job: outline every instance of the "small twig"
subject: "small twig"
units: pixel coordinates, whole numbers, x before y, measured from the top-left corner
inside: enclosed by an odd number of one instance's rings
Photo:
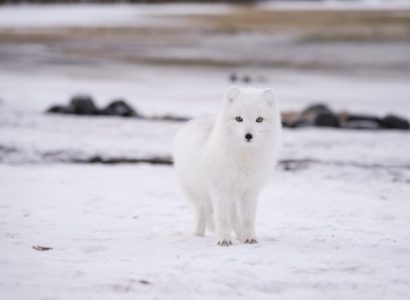
[[[37,245],[33,245],[32,247],[34,250],[41,251],[46,251],[54,249],[51,247]]]

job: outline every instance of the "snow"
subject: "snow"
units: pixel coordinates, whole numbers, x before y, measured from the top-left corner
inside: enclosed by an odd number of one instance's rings
[[[102,5],[85,3],[80,5],[75,4],[31,5],[6,5],[0,6],[0,28],[19,28],[76,27],[90,27],[97,26],[101,27],[132,26],[161,25],[174,26],[175,20],[169,22],[158,17],[168,17],[188,15],[201,15],[206,14],[211,15],[224,14],[233,10],[234,6],[226,4],[210,4],[192,3],[170,4],[108,4]],[[387,0],[337,1],[329,0],[327,1],[263,1],[256,7],[266,10],[311,10],[397,10],[410,8],[410,2],[406,0]]]
[[[36,78],[18,71],[0,72],[1,107],[0,114],[0,145],[1,161],[11,163],[32,163],[81,160],[96,156],[107,158],[136,158],[156,156],[170,157],[172,137],[182,123],[162,121],[157,122],[107,117],[80,117],[43,114],[51,104],[67,104],[70,96],[79,93],[90,94],[95,97],[98,106],[102,107],[112,100],[122,97],[144,115],[159,116],[169,114],[191,117],[214,113],[218,110],[221,96],[229,85],[225,71],[216,69],[189,69],[145,67],[136,69],[118,65],[117,67],[98,68],[92,71],[59,69],[37,72]],[[308,104],[320,102],[327,103],[336,111],[347,110],[351,112],[373,114],[380,116],[393,113],[410,118],[407,80],[381,77],[377,78],[323,75],[298,72],[268,71],[258,71],[266,80],[259,85],[273,87],[279,100],[282,111],[301,110]],[[285,140],[284,159],[297,160],[316,160],[322,162],[341,164],[410,166],[408,132],[392,131],[364,131],[303,129],[289,132]]]
[[[37,299],[136,298],[223,298],[244,297],[290,299],[315,299],[320,298],[343,299],[374,299],[382,296],[387,299],[405,299],[409,298],[410,242],[408,232],[410,216],[410,204],[408,200],[410,171],[405,172],[407,183],[393,179],[389,172],[346,166],[339,167],[314,165],[308,168],[290,172],[278,170],[260,199],[257,222],[258,245],[246,245],[236,242],[230,248],[217,247],[214,235],[207,235],[204,239],[191,235],[193,213],[175,190],[175,176],[172,168],[144,166],[98,166],[56,165],[16,166],[0,165],[2,246],[0,250],[0,297],[10,299],[32,298]],[[53,247],[51,251],[41,252],[31,249],[36,244]],[[142,284],[139,280],[147,280],[150,285]]]
[[[60,163],[75,158],[87,158],[97,155],[107,158],[120,157],[170,156],[172,135],[184,123],[158,122],[118,118],[46,115],[42,112],[51,103],[67,101],[66,97],[80,87],[97,96],[100,107],[120,91],[145,113],[197,115],[218,110],[220,92],[228,85],[222,71],[162,70],[165,80],[154,79],[156,70],[145,68],[139,75],[125,68],[116,79],[110,77],[111,72],[99,72],[100,76],[81,73],[42,71],[35,77],[16,72],[1,72],[0,146],[3,161],[0,165],[0,240],[0,297],[10,299],[125,298],[242,298],[315,299],[320,298],[343,299],[408,299],[410,266],[410,205],[408,198],[410,191],[410,140],[406,131],[362,131],[318,129],[285,130],[282,160],[291,162],[280,164],[261,197],[257,220],[258,245],[235,244],[227,248],[217,247],[214,234],[199,238],[192,235],[193,213],[176,188],[175,174],[171,166],[129,165],[108,166]],[[313,99],[325,99],[335,91],[339,91],[330,103],[336,107],[363,108],[367,112],[387,112],[395,107],[401,107],[400,113],[409,113],[405,90],[400,80],[391,79],[391,89],[398,95],[387,104],[377,79],[335,77],[272,72],[264,84],[273,84],[284,108],[300,108]],[[53,247],[48,251],[40,252],[33,249],[35,245]],[[213,88],[198,89],[201,85]],[[389,89],[389,81],[383,87]]]
[[[408,78],[403,74],[392,77],[388,73],[368,74],[270,69],[237,69],[129,65],[96,59],[90,63],[53,64],[52,60],[39,60],[31,51],[22,61],[3,61],[0,74],[0,299],[182,299],[252,298],[257,299],[410,299],[410,142],[408,131],[362,131],[309,128],[284,131],[284,144],[281,160],[260,198],[257,219],[258,245],[244,245],[236,241],[232,247],[217,247],[214,233],[202,238],[192,236],[193,213],[178,191],[173,167],[135,164],[108,165],[72,163],[98,156],[106,159],[119,158],[170,157],[173,134],[184,123],[105,117],[46,115],[45,111],[51,104],[67,104],[71,96],[80,93],[91,94],[100,108],[116,98],[124,98],[144,115],[154,116],[172,114],[191,117],[217,112],[222,94],[229,85],[228,76],[233,71],[261,78],[257,85],[273,87],[283,111],[303,109],[308,103],[325,102],[334,109],[382,116],[391,112],[410,118]],[[155,14],[201,13],[201,9],[220,14],[219,6],[207,7],[184,5],[174,11],[168,7],[134,6],[120,5],[115,7],[84,5],[81,9],[55,6],[0,7],[0,27],[51,26],[137,26],[141,23],[155,21]],[[46,56],[41,45],[33,45],[35,54]],[[32,246],[52,247],[50,251],[36,251]]]
[[[132,4],[108,4],[104,5],[94,4],[83,4],[79,5],[75,4],[35,5],[13,6],[0,6],[0,28],[23,28],[27,27],[34,28],[61,27],[87,27],[100,26],[104,27],[154,25],[157,24],[164,24],[164,20],[157,18],[160,16],[172,16],[188,14],[194,15],[199,14],[223,14],[231,9],[229,5],[217,4],[218,5],[202,4],[195,4],[190,4]],[[172,24],[165,21],[168,26]]]
[[[0,162],[16,164],[27,163],[62,162],[82,161],[98,156],[105,159],[119,158],[128,159],[155,157],[170,157],[173,137],[176,131],[183,123],[164,121],[150,121],[104,117],[84,117],[26,114],[6,114],[1,114],[0,151]],[[283,160],[313,161],[317,163],[357,165],[371,168],[378,166],[396,168],[410,168],[409,162],[410,144],[407,131],[367,131],[320,129],[301,129],[299,130],[285,130]]]
[[[391,10],[410,9],[410,1],[406,0],[361,0],[345,1],[341,0],[303,1],[280,1],[272,0],[270,1],[262,1],[258,6],[259,8],[267,10],[272,10],[270,9],[279,10],[337,10]]]
[[[71,67],[60,67],[44,69],[6,69],[0,73],[0,98],[4,106],[14,110],[40,113],[44,111],[52,104],[66,104],[73,94],[92,94],[98,105],[103,106],[113,99],[123,97],[143,113],[157,115],[169,113],[191,116],[198,116],[202,114],[216,113],[222,93],[230,84],[228,80],[229,70],[214,68],[164,68],[158,67],[119,65],[113,66],[107,63],[105,67],[101,65],[70,68]],[[346,110],[351,112],[384,115],[388,113],[394,113],[410,117],[409,91],[407,78],[379,74],[367,76],[345,74],[321,74],[316,72],[252,69],[241,69],[239,73],[263,78],[262,82],[254,83],[255,86],[272,87],[275,91],[283,111],[292,110],[299,110],[312,103],[323,102],[328,104],[337,111]],[[34,71],[36,76],[31,76]]]

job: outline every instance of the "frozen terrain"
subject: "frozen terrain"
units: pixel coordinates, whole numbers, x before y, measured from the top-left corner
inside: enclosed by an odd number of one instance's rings
[[[193,213],[175,190],[174,173],[171,167],[131,166],[108,166],[53,165],[0,165],[1,202],[0,297],[10,299],[88,299],[92,298],[107,299],[207,298],[212,299],[225,298],[332,299],[409,299],[410,241],[408,229],[410,225],[410,204],[408,200],[410,180],[410,171],[402,169],[384,169],[334,165],[312,165],[302,169],[291,171],[278,170],[262,195],[258,212],[257,229],[259,245],[235,244],[227,248],[216,247],[215,237],[211,235],[201,238],[192,236]],[[52,250],[39,252],[32,249],[33,245],[50,246]]]
[[[300,52],[301,41],[290,41],[288,36],[270,36],[272,43],[266,43],[266,31],[248,33],[233,27],[237,16],[219,29],[214,28],[220,15],[233,13],[229,6],[132,6],[102,7],[90,5],[80,10],[71,6],[37,7],[0,7],[0,299],[217,299],[224,298],[263,299],[410,299],[410,131],[364,131],[309,128],[284,131],[284,145],[280,162],[261,196],[256,227],[259,244],[253,245],[235,244],[226,248],[218,247],[213,233],[201,238],[192,236],[193,213],[177,189],[175,174],[171,165],[129,164],[101,164],[94,161],[132,161],[153,157],[170,159],[172,136],[183,123],[120,118],[50,115],[43,113],[51,104],[66,104],[77,93],[92,95],[100,108],[115,99],[123,98],[145,115],[154,116],[170,114],[192,117],[216,112],[232,73],[251,76],[253,85],[273,87],[283,111],[300,110],[309,104],[323,102],[335,110],[380,115],[394,113],[410,119],[408,37],[399,35],[382,43],[349,41],[308,42]],[[263,61],[294,61],[296,56],[310,64],[290,66],[214,64],[234,52],[238,61],[253,54]],[[245,37],[271,47],[254,49]],[[152,53],[170,61],[144,61]],[[279,3],[264,10],[290,9]],[[196,23],[206,12],[204,29]],[[393,35],[402,30],[393,19]],[[328,1],[325,10],[342,6]],[[336,62],[330,69],[317,61]],[[33,246],[52,247],[47,251],[36,251]],[[374,11],[384,7],[371,1]],[[204,43],[196,43],[204,36],[208,37]],[[176,60],[189,56],[190,62]],[[410,12],[403,10],[399,15],[408,16]],[[206,57],[205,61],[195,61],[196,57]],[[191,30],[183,31],[188,21]],[[364,63],[356,69],[357,60]],[[317,55],[317,49],[327,50]]]
[[[118,90],[138,108],[149,114],[178,113],[190,116],[215,112],[219,104],[219,94],[227,87],[226,78],[218,72],[173,71],[179,76],[164,76],[167,80],[153,80],[155,71],[147,69],[142,76],[124,72],[118,80],[95,76],[88,80],[79,76],[48,75],[42,72],[34,79],[10,73],[1,73],[3,97],[0,113],[0,185],[1,189],[0,206],[0,297],[10,299],[68,299],[189,298],[233,298],[239,297],[293,299],[329,298],[334,299],[408,299],[410,295],[410,201],[410,140],[406,131],[358,131],[323,129],[285,130],[282,160],[261,198],[257,221],[259,244],[250,246],[237,243],[227,248],[217,247],[213,234],[200,239],[192,235],[193,213],[176,188],[175,176],[171,166],[78,164],[66,163],[96,156],[107,158],[134,158],[152,156],[169,157],[172,136],[182,123],[158,122],[117,118],[44,115],[43,110],[51,103],[65,103],[67,95],[82,89],[95,95],[100,106],[116,95]],[[337,109],[348,108],[382,114],[391,111],[409,115],[407,95],[401,81],[393,80],[378,91],[377,81],[313,75],[306,81],[285,72],[283,76],[265,74],[286,109],[301,108],[312,99],[324,100],[337,90],[343,91],[328,102]],[[397,97],[386,103],[383,93],[396,93]],[[53,247],[48,251],[40,252],[33,249],[35,245]],[[25,85],[25,89],[10,86],[12,82]],[[180,78],[191,87],[185,89]],[[214,87],[202,90],[198,86]]]

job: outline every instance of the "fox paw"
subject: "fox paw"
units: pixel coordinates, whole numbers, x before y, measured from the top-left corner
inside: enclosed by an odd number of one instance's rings
[[[247,244],[254,244],[258,243],[256,239],[254,238],[247,238],[249,239],[245,239],[244,243]]]
[[[218,241],[217,245],[220,246],[228,246],[232,245],[232,241],[228,240],[221,240],[223,241]]]

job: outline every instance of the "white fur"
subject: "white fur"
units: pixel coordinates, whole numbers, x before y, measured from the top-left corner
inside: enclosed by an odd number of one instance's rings
[[[174,160],[178,178],[183,191],[194,205],[196,216],[195,235],[204,236],[206,228],[216,231],[219,245],[230,245],[232,228],[240,241],[247,243],[256,243],[255,228],[255,219],[257,200],[259,192],[264,183],[269,177],[278,157],[280,142],[281,124],[278,106],[271,89],[240,89],[232,86],[225,94],[219,114],[215,117],[205,117],[190,121],[176,134],[174,142]],[[252,133],[253,137],[249,143],[245,137],[247,133]],[[243,118],[242,123],[236,120],[237,115]],[[261,123],[255,122],[258,117],[264,118]]]

